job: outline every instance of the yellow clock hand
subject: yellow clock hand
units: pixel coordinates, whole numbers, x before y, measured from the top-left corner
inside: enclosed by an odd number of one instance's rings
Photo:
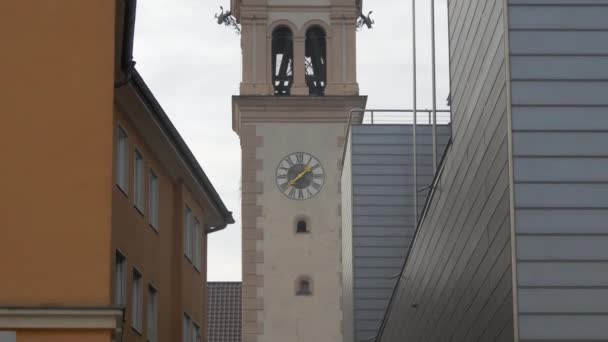
[[[289,182],[289,185],[293,186],[295,183],[296,182],[300,179],[306,174],[310,172],[312,172],[312,168],[310,166],[306,166],[304,170],[293,179]]]

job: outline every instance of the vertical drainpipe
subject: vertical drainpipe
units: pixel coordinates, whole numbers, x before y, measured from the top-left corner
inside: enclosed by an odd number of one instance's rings
[[[412,0],[412,46],[413,68],[413,142],[413,181],[414,185],[413,187],[414,201],[413,199],[414,207],[414,218],[415,228],[418,224],[418,201],[417,197],[418,193],[417,188],[417,152],[416,154],[417,146],[416,136],[417,134],[416,130],[417,120],[417,74],[416,61],[417,63],[416,54],[416,0]]]
[[[346,74],[347,76],[347,57],[346,26],[346,18],[343,14],[342,21],[342,33],[341,31],[342,40],[342,83],[345,84],[347,83]]]
[[[436,91],[436,54],[435,19],[435,0],[431,0],[431,33],[432,45],[431,49],[432,53],[432,108],[433,112],[432,127],[432,140],[433,154],[432,152],[433,160],[433,173],[437,172],[437,114]]]
[[[252,19],[252,67],[253,65],[252,72],[252,82],[254,87],[255,87],[257,79],[257,65],[256,67],[257,58],[256,54],[257,44],[256,22],[256,19],[255,14]]]

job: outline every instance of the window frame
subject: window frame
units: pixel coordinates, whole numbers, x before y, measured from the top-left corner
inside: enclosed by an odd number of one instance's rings
[[[134,331],[141,335],[142,334],[143,324],[143,276],[141,272],[134,266],[132,274],[133,276],[132,282],[131,319],[131,326]]]
[[[149,188],[148,193],[148,207],[149,224],[157,233],[160,229],[159,222],[159,212],[160,190],[160,181],[158,176],[151,167],[149,170],[148,177]]]
[[[130,155],[129,137],[127,131],[121,124],[117,124],[116,151],[116,171],[116,183],[118,187],[123,193],[124,195],[128,197],[129,185],[129,153]]]
[[[199,220],[195,216],[194,220],[194,224],[192,238],[192,242],[193,264],[196,270],[199,271],[201,270],[201,265],[202,243],[202,235],[201,224]]]
[[[133,180],[133,199],[135,208],[143,215],[145,207],[145,166],[145,159],[143,154],[139,148],[135,147],[134,152],[134,166],[133,171],[134,175]]]
[[[125,255],[116,249],[115,254],[114,287],[114,304],[121,306],[126,306],[127,296],[126,297],[127,287],[127,278],[126,274],[127,266],[127,259]]]
[[[191,208],[186,205],[184,213],[183,234],[184,235],[183,239],[183,243],[184,255],[191,263],[192,261],[192,226],[194,219],[194,215]]]
[[[158,335],[158,289],[151,283],[148,284],[147,317],[147,342],[156,342]]]
[[[191,324],[192,320],[190,315],[184,312],[183,315],[182,320],[182,341],[185,342],[190,342],[191,336]]]
[[[199,324],[193,320],[192,321],[192,327],[190,335],[191,341],[192,342],[201,342],[202,340],[201,332],[201,328]]]

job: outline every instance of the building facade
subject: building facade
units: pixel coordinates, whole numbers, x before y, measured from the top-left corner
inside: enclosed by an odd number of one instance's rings
[[[240,95],[233,98],[233,128],[240,138],[242,147],[243,297],[243,342],[308,341],[342,341],[341,278],[341,247],[339,205],[340,198],[339,169],[346,124],[351,109],[365,107],[366,98],[358,95],[355,65],[355,23],[360,11],[360,4],[353,0],[294,1],[246,0],[232,2],[232,12],[242,26],[243,74]]]
[[[16,1],[3,4],[3,33],[13,32],[2,60],[4,74],[16,84],[3,88],[2,98],[10,115],[4,119],[7,130],[2,142],[7,167],[2,169],[0,207],[5,236],[0,243],[5,276],[0,288],[0,341],[203,341],[206,318],[206,235],[234,222],[230,213],[162,109],[133,66],[132,59],[135,1],[116,1],[57,2],[50,4]],[[9,30],[12,21],[24,30]]]
[[[414,140],[413,124],[389,124],[410,117],[412,113],[397,113],[392,121],[390,116],[379,120],[382,124],[374,124],[365,119],[362,124],[352,125],[346,140],[344,163],[341,175],[342,203],[342,243],[344,340],[349,342],[373,340],[377,335],[400,272],[413,240],[416,226],[416,212],[420,213],[427,198],[429,186],[433,182],[434,168],[433,158],[440,160],[450,137],[450,126],[443,124],[437,125],[433,137],[433,126],[428,123],[417,122]],[[448,115],[444,115],[443,122],[447,121]],[[376,119],[382,114],[376,111]],[[439,152],[434,155],[433,146]],[[413,201],[415,193],[418,201]]]
[[[605,71],[608,67],[607,52],[608,29],[605,19],[608,14],[608,1],[585,2],[565,0],[453,1],[449,3],[450,58],[453,124],[452,141],[433,187],[431,198],[421,217],[417,235],[380,331],[379,341],[594,341],[608,339],[606,258],[607,210],[606,172],[608,129]]]

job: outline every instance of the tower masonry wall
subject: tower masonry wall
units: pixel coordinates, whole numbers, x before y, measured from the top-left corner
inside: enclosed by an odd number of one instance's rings
[[[339,123],[316,124],[282,123],[256,124],[256,134],[263,137],[263,144],[256,149],[256,158],[263,161],[263,165],[257,171],[256,179],[262,183],[262,192],[257,199],[262,213],[256,220],[257,228],[264,231],[264,239],[255,246],[264,253],[264,263],[257,266],[257,275],[263,277],[263,286],[259,288],[257,294],[263,301],[264,310],[258,314],[264,329],[259,341],[342,341],[340,297],[341,297],[339,212],[338,163],[342,150],[339,139],[344,133],[344,125]],[[306,152],[317,158],[323,166],[326,176],[322,190],[314,197],[305,201],[288,199],[277,187],[275,173],[278,164],[285,156],[295,152]],[[304,275],[312,280],[312,296],[296,296],[296,281]],[[308,222],[310,234],[295,234],[295,226],[298,218],[305,218]]]

